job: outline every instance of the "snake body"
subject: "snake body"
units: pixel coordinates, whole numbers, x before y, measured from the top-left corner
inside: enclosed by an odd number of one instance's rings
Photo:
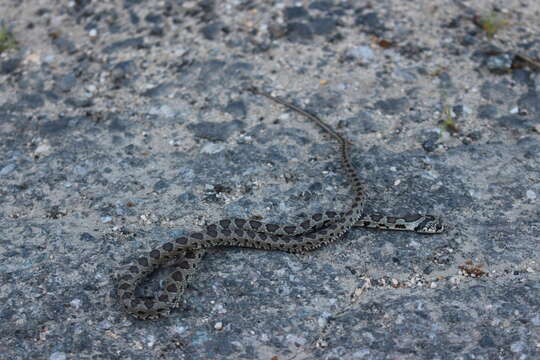
[[[178,303],[190,278],[204,254],[204,249],[217,246],[233,246],[301,253],[316,249],[338,239],[353,226],[359,226],[383,229],[411,231],[430,234],[443,232],[444,227],[438,218],[430,215],[414,215],[403,217],[396,217],[377,215],[362,215],[366,196],[363,187],[352,165],[349,153],[350,143],[319,118],[298,107],[251,87],[251,93],[264,96],[306,117],[314,122],[339,143],[341,161],[349,182],[354,192],[352,203],[348,211],[342,212],[329,211],[314,214],[300,224],[294,225],[280,225],[248,219],[225,219],[207,226],[204,231],[191,233],[166,242],[129,264],[118,276],[118,293],[120,301],[127,312],[140,319],[153,319],[169,313]],[[175,269],[167,277],[164,289],[152,297],[148,298],[136,296],[136,289],[144,279],[161,266],[173,262]]]

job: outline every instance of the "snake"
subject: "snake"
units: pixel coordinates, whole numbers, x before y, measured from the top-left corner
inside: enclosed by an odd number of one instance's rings
[[[190,280],[208,248],[219,246],[231,246],[280,251],[292,253],[303,253],[314,250],[337,240],[353,227],[357,226],[377,229],[411,231],[423,234],[436,234],[445,231],[445,226],[440,218],[432,215],[417,214],[399,217],[374,214],[363,214],[366,197],[364,186],[353,167],[350,155],[350,142],[317,116],[295,105],[252,86],[246,89],[253,94],[265,97],[309,119],[339,143],[341,163],[354,194],[352,201],[346,212],[326,211],[312,214],[299,224],[280,224],[268,223],[255,219],[223,219],[209,225],[202,231],[191,231],[163,243],[146,254],[131,261],[118,272],[117,277],[118,282],[117,291],[119,301],[126,312],[141,320],[156,319],[169,314],[178,304]],[[166,276],[164,287],[151,296],[144,296],[137,294],[136,290],[153,272],[165,265],[172,266],[170,273]]]

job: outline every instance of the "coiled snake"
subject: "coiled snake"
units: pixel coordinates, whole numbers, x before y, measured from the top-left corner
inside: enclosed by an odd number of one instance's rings
[[[192,274],[204,254],[204,249],[216,246],[235,246],[271,250],[278,250],[296,253],[311,251],[338,239],[353,226],[359,226],[383,229],[411,231],[428,234],[441,233],[445,228],[439,219],[430,215],[414,215],[403,217],[394,217],[362,214],[365,201],[365,194],[362,183],[357,176],[351,162],[349,151],[349,142],[319,118],[291,104],[255,88],[249,88],[253,94],[264,96],[306,117],[314,122],[339,143],[341,152],[341,161],[355,195],[349,210],[339,213],[332,211],[317,213],[298,225],[280,225],[247,219],[226,219],[207,226],[205,231],[191,233],[166,242],[128,265],[118,276],[118,295],[125,310],[140,319],[151,319],[168,314],[170,310],[176,306]],[[142,281],[163,264],[170,263],[174,258],[175,269],[167,277],[164,290],[150,298],[137,296],[135,291]]]

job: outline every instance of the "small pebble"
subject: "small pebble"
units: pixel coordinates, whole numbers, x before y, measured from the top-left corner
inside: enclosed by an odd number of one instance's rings
[[[195,1],[187,1],[183,3],[182,6],[185,9],[193,9],[197,6],[197,2]]]
[[[331,314],[327,312],[324,312],[318,319],[317,321],[320,328],[323,328],[327,326],[328,324],[328,319],[332,318],[331,317]]]
[[[518,341],[511,344],[510,349],[513,353],[522,353],[526,346],[524,342]]]
[[[374,53],[372,49],[368,46],[364,45],[360,46],[358,46],[347,50],[346,55],[352,58],[359,59],[360,59],[366,62],[373,58],[374,57]]]
[[[96,85],[90,84],[86,86],[86,89],[89,93],[94,94],[96,93],[97,89]]]
[[[279,117],[279,120],[283,121],[287,122],[286,121],[290,120],[290,114],[286,113],[282,113]]]
[[[364,291],[364,287],[360,288],[355,289],[354,294],[355,297],[358,297],[362,295]]]
[[[482,134],[481,131],[477,130],[471,132],[466,135],[467,137],[474,141],[477,141],[481,139],[482,138]]]
[[[213,154],[218,153],[222,151],[226,148],[224,144],[220,143],[207,143],[209,144],[204,145],[201,150],[201,153],[209,154]]]
[[[536,193],[532,190],[527,190],[526,193],[526,197],[530,200],[535,200],[537,197]]]
[[[463,108],[463,114],[467,116],[471,115],[473,112],[471,108],[467,106],[464,105]]]
[[[272,24],[268,25],[268,32],[273,38],[277,39],[281,38],[286,35],[287,31],[287,27],[282,24]]]
[[[497,73],[504,73],[510,71],[512,65],[512,61],[513,57],[509,54],[500,54],[498,55],[490,56],[486,63],[487,68],[492,72]]]
[[[105,217],[101,217],[101,222],[104,223],[111,223],[112,221],[112,217],[110,216],[103,216]]]
[[[79,309],[81,307],[82,303],[82,301],[80,299],[76,298],[70,301],[70,306],[74,308],[75,309]]]
[[[223,329],[223,323],[221,322],[217,322],[216,324],[215,322],[214,329],[217,330],[218,330],[218,331]]]
[[[107,330],[114,326],[112,324],[109,320],[104,320],[100,322],[97,325],[98,328],[103,330]]]
[[[38,146],[34,152],[34,156],[38,156],[47,155],[51,152],[51,146],[50,146],[48,141],[46,140],[39,144]]]
[[[437,144],[435,139],[429,139],[422,143],[422,145],[423,149],[427,152],[432,152],[436,150],[438,145]]]
[[[63,360],[67,359],[66,354],[62,352],[55,352],[50,355],[49,360]]]
[[[10,173],[16,168],[16,165],[14,164],[8,164],[0,170],[0,176],[8,175]]]
[[[157,338],[153,335],[149,335],[148,338],[147,345],[150,349],[151,348],[155,345],[156,339]]]
[[[326,341],[322,340],[321,340],[317,342],[317,345],[321,348],[325,348],[329,345],[328,344]]]
[[[97,39],[97,35],[98,35],[97,29],[94,28],[90,30],[88,34],[91,40],[95,40]]]

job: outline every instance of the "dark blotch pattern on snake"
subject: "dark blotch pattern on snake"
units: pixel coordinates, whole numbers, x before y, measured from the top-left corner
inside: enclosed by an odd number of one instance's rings
[[[264,96],[312,120],[327,133],[337,140],[340,146],[340,156],[342,164],[355,195],[348,211],[340,213],[329,211],[314,214],[308,219],[297,225],[282,225],[265,223],[257,220],[239,219],[224,219],[206,227],[205,231],[192,233],[167,242],[152,250],[147,255],[137,259],[127,266],[118,276],[118,293],[121,303],[127,312],[141,319],[152,319],[169,313],[178,303],[190,278],[204,254],[204,249],[216,246],[235,246],[271,250],[278,250],[296,253],[311,251],[338,239],[353,226],[359,226],[382,229],[412,231],[429,234],[442,232],[444,228],[439,219],[430,215],[413,215],[405,217],[394,217],[378,215],[362,215],[365,199],[365,191],[352,165],[349,153],[349,142],[316,116],[278,98],[274,97],[255,88],[250,88],[251,93]],[[174,271],[168,275],[164,289],[152,297],[144,298],[136,295],[136,289],[145,278],[162,265],[173,261]]]

